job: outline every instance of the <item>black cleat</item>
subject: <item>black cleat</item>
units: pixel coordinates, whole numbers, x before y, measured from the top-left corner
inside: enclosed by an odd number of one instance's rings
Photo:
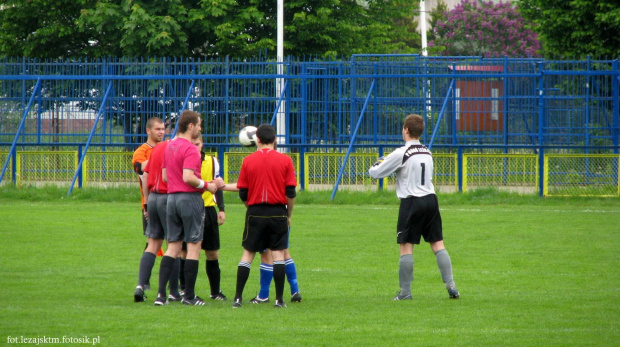
[[[205,305],[205,303],[200,297],[196,296],[193,296],[195,297],[191,300],[184,298],[183,297],[182,304],[186,305],[201,306]]]
[[[176,296],[172,294],[171,293],[168,297],[168,301],[171,302],[181,302],[183,298],[180,295]]]
[[[146,297],[144,293],[144,291],[142,287],[138,285],[135,290],[134,293],[134,302],[144,302]]]
[[[302,300],[301,294],[298,292],[294,293],[291,297],[291,302],[301,302]]]
[[[285,303],[283,302],[285,301],[278,300],[276,299],[274,306],[274,308],[285,308],[287,307]]]
[[[157,306],[163,306],[168,304],[167,300],[165,298],[158,295],[154,302],[154,305]]]
[[[235,299],[232,306],[233,310],[235,308],[238,308],[242,306],[242,299],[240,298],[235,298]]]
[[[256,297],[250,300],[249,302],[253,304],[260,304],[269,303],[269,298],[263,299],[259,298],[261,297],[256,296]]]
[[[215,300],[222,301],[226,301],[227,299],[227,297],[223,294],[221,290],[220,290],[218,294],[213,295],[213,294],[210,295],[210,299]]]

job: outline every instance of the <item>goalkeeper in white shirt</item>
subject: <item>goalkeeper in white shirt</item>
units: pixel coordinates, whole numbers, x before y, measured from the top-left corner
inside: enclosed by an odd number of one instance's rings
[[[411,286],[414,266],[413,255],[414,244],[419,244],[422,236],[430,246],[435,255],[440,272],[450,298],[457,300],[460,296],[453,279],[451,259],[443,244],[442,223],[437,199],[432,181],[433,171],[433,158],[428,148],[420,143],[419,139],[424,130],[424,120],[420,115],[413,114],[406,117],[402,129],[402,134],[405,145],[396,149],[385,158],[380,158],[369,170],[370,176],[376,179],[382,178],[396,172],[396,193],[400,201],[399,214],[397,228],[397,242],[400,248],[399,273],[400,290],[393,300],[412,300]]]

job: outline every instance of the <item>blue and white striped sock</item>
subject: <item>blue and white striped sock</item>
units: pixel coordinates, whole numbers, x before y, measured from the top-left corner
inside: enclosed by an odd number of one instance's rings
[[[264,263],[260,263],[260,285],[261,287],[258,296],[261,299],[265,299],[269,298],[270,286],[271,282],[273,278],[273,265],[268,264]]]
[[[292,295],[299,291],[299,288],[297,278],[296,267],[294,262],[292,258],[290,258],[285,260],[285,270],[287,279],[290,286],[291,294]]]

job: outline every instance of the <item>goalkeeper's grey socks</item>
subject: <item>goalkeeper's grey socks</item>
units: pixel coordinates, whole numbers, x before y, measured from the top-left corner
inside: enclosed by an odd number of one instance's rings
[[[412,254],[405,254],[400,257],[399,264],[399,277],[400,291],[400,295],[411,295],[411,284],[413,280],[413,274],[414,262]]]
[[[455,286],[453,279],[452,266],[450,257],[448,253],[445,249],[441,249],[435,253],[438,267],[441,273],[442,279],[448,289],[449,288]]]
[[[155,254],[148,252],[143,252],[140,262],[139,269],[139,274],[138,285],[144,287],[144,285],[148,283],[154,263],[156,258]]]

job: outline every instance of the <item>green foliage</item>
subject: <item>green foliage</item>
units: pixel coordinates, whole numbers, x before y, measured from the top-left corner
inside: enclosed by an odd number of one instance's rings
[[[616,0],[575,0],[571,1],[555,0],[518,0],[517,3],[521,12],[525,18],[534,23],[532,28],[541,35],[543,42],[543,49],[545,57],[551,58],[556,57],[583,58],[589,55],[595,57],[606,57],[616,59],[620,56],[620,3]]]
[[[79,30],[76,21],[81,9],[93,1],[87,0],[31,0],[27,1],[17,0],[1,1],[3,8],[0,12],[0,56],[54,58],[90,55],[91,51],[88,43],[89,35]]]
[[[237,58],[255,57],[266,50],[276,50],[276,2],[255,0],[184,1],[96,0],[34,0],[29,2],[11,1],[0,14],[0,56],[21,56],[50,58],[88,56],[94,58],[108,56],[144,57],[149,56],[221,57],[226,56]],[[391,1],[385,0],[356,1],[324,0],[300,1],[284,1],[285,54],[293,56],[316,56],[326,58],[345,56],[357,53],[412,53],[419,49],[419,38],[412,19],[416,2],[400,0]]]
[[[432,9],[430,13],[429,28],[427,35],[428,42],[439,42],[436,34],[436,30],[433,29],[438,27],[437,26],[439,22],[445,22],[445,19],[448,12],[447,5],[443,1],[439,0],[437,3],[436,7]],[[429,55],[438,55],[445,50],[446,46],[437,45],[431,46],[433,47],[428,47],[427,50]]]
[[[100,337],[101,346],[185,345],[190,346],[349,346],[396,346],[412,340],[416,346],[614,346],[620,338],[620,312],[618,306],[617,250],[620,245],[620,201],[605,208],[593,208],[553,199],[538,199],[544,203],[535,206],[487,203],[442,203],[442,213],[446,245],[452,259],[455,280],[462,295],[459,300],[449,300],[430,249],[425,243],[414,248],[415,272],[412,301],[396,302],[390,300],[398,288],[398,247],[395,242],[396,205],[297,205],[292,220],[291,252],[297,265],[300,288],[305,300],[278,311],[271,305],[245,305],[233,311],[230,301],[208,301],[205,307],[185,307],[176,302],[164,307],[153,306],[156,287],[147,292],[147,302],[135,304],[132,296],[137,277],[139,259],[144,247],[138,202],[106,203],[87,201],[24,201],[9,199],[0,194],[0,234],[20,254],[1,252],[0,287],[4,296],[0,342],[10,337]],[[223,292],[231,297],[234,292],[245,210],[240,204],[228,207],[226,222],[221,228],[220,262]],[[259,287],[258,260],[254,261],[243,300],[252,299]],[[203,269],[198,273],[196,292],[204,298],[210,289]],[[160,260],[156,261],[150,283],[157,282]],[[583,243],[584,235],[597,242]],[[204,270],[205,256],[201,254],[200,265]],[[289,298],[286,284],[285,301]]]
[[[143,56],[176,56],[186,54],[187,50],[187,9],[181,0],[172,0],[152,2],[148,1],[123,0],[112,2],[97,2],[94,8],[86,8],[81,11],[78,21],[81,31],[92,35],[90,42],[93,47],[97,49],[96,56],[107,55],[112,55],[138,57]]]

